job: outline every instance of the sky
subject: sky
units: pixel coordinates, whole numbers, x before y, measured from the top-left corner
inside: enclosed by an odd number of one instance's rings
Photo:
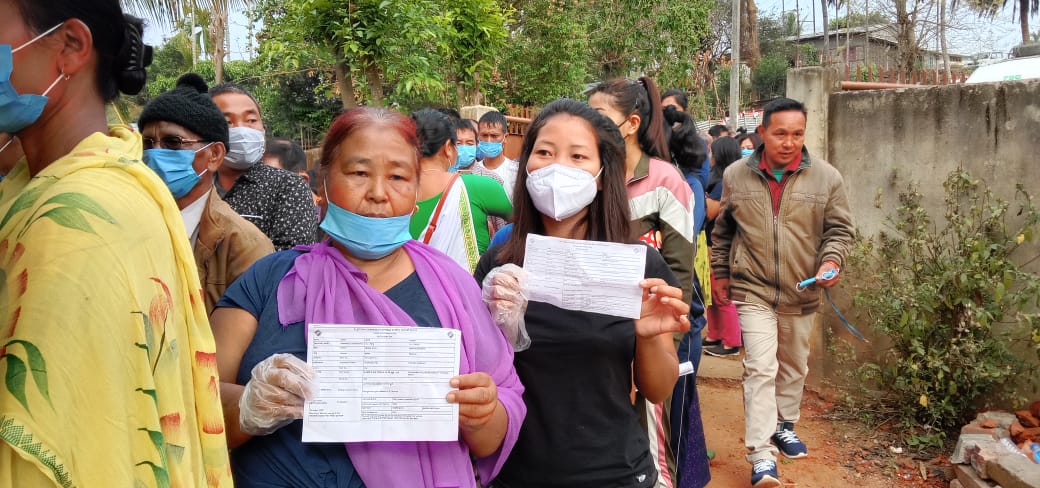
[[[1001,11],[995,19],[983,19],[963,8],[959,8],[950,17],[948,32],[949,48],[952,53],[967,55],[990,51],[1006,52],[1019,43],[1021,38],[1018,23],[1012,19],[1011,10]],[[814,32],[813,15],[816,19],[815,32],[822,32],[822,14],[819,0],[758,0],[759,16],[776,15],[783,11],[799,11],[804,33]],[[255,44],[250,47],[248,21],[243,11],[233,11],[229,19],[230,26],[231,59],[247,59],[250,55],[250,48],[255,49]],[[153,45],[161,45],[170,34],[170,28],[152,20],[146,28],[145,41]],[[925,49],[939,50],[937,40],[932,36],[925,40]],[[871,0],[852,0],[853,11],[863,11],[865,3]],[[1035,32],[1040,26],[1040,18],[1032,18],[1030,29]],[[871,9],[878,9],[877,5],[892,2],[874,0],[871,4]],[[831,18],[835,13],[831,9]]]
[[[959,54],[970,55],[981,52],[992,51],[1007,52],[1022,41],[1018,22],[1012,18],[1011,8],[1001,12],[993,19],[982,19],[966,8],[958,7],[952,14],[948,11],[947,36],[950,51]],[[798,7],[804,33],[822,32],[823,28],[821,5],[819,0],[813,2],[806,0],[757,0],[760,16],[778,14],[782,11],[795,11]],[[875,0],[870,2],[871,11],[881,10],[884,14],[885,5],[891,5],[891,1],[881,1]],[[865,5],[870,0],[852,0],[853,13],[866,11]],[[937,40],[933,34],[926,42],[925,49],[939,51]],[[1040,18],[1034,17],[1030,19],[1030,30],[1035,32],[1040,26]],[[936,12],[932,10],[929,19],[935,19]],[[830,18],[835,17],[833,8],[830,9]],[[846,15],[843,7],[839,16]],[[814,14],[816,22],[814,31],[813,20]]]

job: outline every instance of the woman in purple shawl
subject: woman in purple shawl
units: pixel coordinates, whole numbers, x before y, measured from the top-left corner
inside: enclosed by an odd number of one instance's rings
[[[526,411],[522,398],[523,389],[512,365],[513,351],[491,319],[474,278],[444,254],[410,239],[408,224],[415,205],[419,176],[416,127],[408,117],[382,109],[363,108],[344,113],[333,122],[322,148],[321,169],[327,209],[321,226],[332,240],[274,254],[260,261],[230,286],[211,317],[217,348],[220,385],[236,487],[473,487],[496,476],[515,443]],[[303,403],[315,391],[313,372],[306,363],[305,324],[313,323],[446,327],[462,331],[460,370],[445,401],[459,404],[459,439],[453,442],[370,442],[339,444],[301,443]]]

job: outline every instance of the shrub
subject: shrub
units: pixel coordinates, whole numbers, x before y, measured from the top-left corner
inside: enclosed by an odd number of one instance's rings
[[[1032,241],[1040,215],[1030,196],[1019,184],[1012,203],[995,197],[991,190],[962,170],[956,170],[946,180],[944,226],[935,225],[922,203],[922,196],[913,184],[900,195],[897,211],[887,219],[894,232],[880,234],[877,238],[860,242],[853,256],[854,267],[869,271],[862,273],[854,301],[862,316],[866,316],[876,332],[885,335],[892,345],[877,362],[867,362],[859,368],[860,377],[870,378],[882,393],[884,408],[892,408],[905,427],[924,427],[909,431],[911,444],[941,445],[946,431],[961,426],[974,412],[980,400],[1016,378],[1024,363],[1012,353],[1015,343],[1025,343],[1037,350],[1040,339],[1036,309],[1040,295],[1040,277],[1021,268],[1022,256],[1017,252],[1026,241]]]

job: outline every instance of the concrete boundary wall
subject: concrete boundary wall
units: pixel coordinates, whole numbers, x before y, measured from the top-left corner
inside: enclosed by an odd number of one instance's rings
[[[830,98],[828,128],[829,134],[828,159],[844,174],[857,226],[864,235],[873,235],[883,228],[883,218],[894,210],[890,204],[877,209],[874,204],[878,191],[896,194],[912,182],[918,183],[923,196],[933,215],[942,216],[943,197],[942,182],[955,169],[962,167],[975,177],[983,179],[998,194],[1008,198],[1014,195],[1015,185],[1021,183],[1033,194],[1040,196],[1040,81],[968,85],[949,85],[940,87],[833,93]],[[881,198],[882,202],[892,203],[895,198]]]
[[[936,221],[941,223],[944,208],[942,183],[951,172],[960,167],[982,180],[1000,197],[1012,199],[1016,184],[1021,183],[1033,196],[1040,197],[1040,80],[1029,81],[865,91],[841,91],[835,74],[824,68],[806,68],[788,71],[788,96],[805,102],[809,113],[806,146],[812,153],[825,156],[844,176],[856,225],[862,235],[873,236],[886,228],[884,218],[894,212],[898,194],[912,182],[917,183],[925,206]],[[813,350],[808,387],[819,390],[823,388],[839,366],[829,354],[829,347],[839,338],[852,339],[827,307],[811,342]],[[847,283],[833,294],[848,315],[856,315],[848,299],[851,289]],[[1033,243],[1021,255],[1029,257],[1040,254],[1040,245]],[[1040,273],[1040,259],[1026,268]]]

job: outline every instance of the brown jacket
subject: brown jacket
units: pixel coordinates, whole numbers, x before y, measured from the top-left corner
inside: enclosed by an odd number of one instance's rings
[[[272,243],[257,227],[240,216],[220,197],[216,191],[211,191],[199,225],[197,237],[193,249],[201,283],[203,287],[207,313],[211,312],[227,287],[255,262],[274,251]]]
[[[796,283],[815,275],[823,261],[830,260],[842,267],[852,244],[855,232],[842,176],[835,168],[822,159],[812,159],[803,148],[802,161],[797,170],[789,176],[781,194],[778,214],[774,215],[771,195],[767,179],[772,177],[760,169],[761,150],[731,165],[724,174],[721,209],[714,228],[711,262],[715,278],[730,278],[730,295],[734,300],[758,303],[769,306],[782,313],[808,313],[815,310],[819,302],[819,289],[815,286],[804,292],[797,291]]]

